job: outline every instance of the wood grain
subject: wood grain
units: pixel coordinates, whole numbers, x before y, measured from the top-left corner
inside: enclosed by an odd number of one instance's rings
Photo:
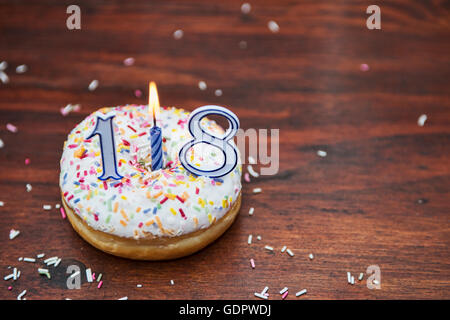
[[[449,95],[450,59],[449,5],[447,1],[383,1],[381,31],[365,28],[366,10],[371,1],[256,1],[247,17],[240,13],[241,1],[77,1],[82,10],[82,30],[69,32],[66,27],[68,1],[0,1],[0,60],[8,61],[9,84],[0,84],[0,137],[6,145],[0,151],[0,200],[6,203],[0,209],[0,265],[2,277],[10,273],[7,266],[17,266],[23,273],[17,282],[2,282],[1,299],[13,299],[26,288],[28,299],[115,299],[126,295],[131,299],[253,299],[253,293],[269,286],[272,299],[280,299],[277,292],[285,286],[290,288],[288,299],[296,299],[294,293],[306,287],[309,292],[301,299],[448,299],[450,295],[449,215],[450,211],[450,99]],[[133,96],[136,89],[146,90],[149,79],[157,82],[162,104],[180,106],[190,110],[209,103],[229,106],[239,117],[243,128],[280,128],[280,169],[277,175],[258,178],[244,184],[241,214],[231,229],[214,244],[191,257],[168,262],[135,262],[106,255],[85,243],[55,209],[44,211],[42,205],[59,203],[59,161],[65,136],[78,122],[99,107],[133,103],[145,103],[145,99]],[[103,274],[103,288],[84,282],[80,290],[66,289],[66,266],[75,263]],[[18,257],[33,256],[41,252],[63,258],[60,267],[53,269],[51,281],[36,274],[38,265],[17,261]],[[368,290],[365,281],[347,285],[346,272],[363,273],[370,264],[381,267],[381,290]],[[58,110],[70,102],[82,104],[81,112],[63,117]],[[280,25],[280,33],[271,33],[266,24],[271,18]],[[29,66],[27,73],[17,75],[13,70],[22,63]],[[248,234],[261,235],[263,240],[247,245]],[[98,89],[91,93],[86,88],[94,78],[100,82]],[[127,56],[136,58],[135,66],[125,67],[122,62]],[[11,227],[22,232],[15,240],[7,239]],[[279,252],[284,244],[296,254],[293,258]],[[184,30],[184,38],[176,40],[171,36],[176,29]],[[424,128],[417,125],[419,115],[429,115]],[[10,122],[20,130],[13,134],[5,129]],[[200,80],[206,81],[208,89],[202,92],[197,85]],[[358,68],[363,62],[371,67],[367,73]],[[264,193],[253,195],[251,189],[260,186]],[[317,157],[316,150],[326,150],[327,157]],[[265,244],[276,248],[273,254],[264,249]],[[27,182],[34,188],[30,193],[24,192]],[[251,206],[256,208],[253,217],[246,214]],[[221,98],[214,95],[215,89],[223,89]],[[247,41],[247,49],[240,49],[239,42]],[[256,269],[250,267],[249,258],[255,259]],[[23,164],[26,157],[31,159],[31,165]]]

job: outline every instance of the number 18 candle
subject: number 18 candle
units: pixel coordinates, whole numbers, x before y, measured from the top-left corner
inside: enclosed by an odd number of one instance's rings
[[[163,165],[162,148],[162,133],[161,128],[156,125],[156,115],[159,114],[159,108],[160,108],[158,96],[156,86],[154,82],[150,82],[149,87],[149,112],[152,117],[153,126],[150,130],[151,153],[152,163],[152,171],[162,169]]]
[[[193,138],[184,144],[178,153],[178,157],[182,166],[191,173],[198,176],[206,176],[212,178],[216,178],[224,176],[231,172],[236,166],[238,162],[238,151],[232,140],[239,128],[239,119],[235,114],[226,108],[214,105],[207,105],[196,109],[191,114],[188,123],[188,130]],[[103,165],[103,172],[98,178],[102,180],[112,179],[119,180],[123,178],[117,171],[113,124],[114,114],[104,117],[98,116],[96,125],[94,129],[86,139],[90,139],[96,135],[100,136],[100,146]],[[156,121],[160,114],[160,108],[158,94],[155,82],[149,82],[149,98],[148,107],[149,115],[152,119],[152,126],[150,130],[150,136],[151,156],[152,162],[151,166],[153,171],[163,169],[162,130],[157,126]],[[188,152],[199,144],[207,144],[220,150],[223,156],[223,163],[219,163],[216,168],[206,168],[198,164],[194,165],[188,159]],[[214,115],[223,117],[227,119],[229,123],[229,127],[223,136],[219,136],[211,132],[206,131],[202,128],[201,121],[209,115]]]

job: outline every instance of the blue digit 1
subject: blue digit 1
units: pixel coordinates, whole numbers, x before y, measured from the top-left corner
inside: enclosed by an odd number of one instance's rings
[[[212,105],[208,105],[196,109],[191,114],[188,125],[189,130],[194,139],[185,144],[181,149],[179,153],[179,160],[186,170],[198,176],[205,176],[213,178],[224,176],[230,172],[237,166],[238,154],[236,146],[230,144],[230,140],[235,136],[239,127],[239,120],[235,114],[229,110],[223,107]],[[200,167],[196,167],[190,164],[187,158],[188,151],[194,146],[203,143],[209,144],[218,148],[223,152],[224,158],[224,162],[219,168],[212,170],[204,170]],[[229,123],[229,127],[224,136],[223,137],[219,137],[205,131],[201,126],[201,120],[208,115],[217,115],[225,117]]]
[[[123,177],[117,172],[116,161],[115,144],[114,139],[113,124],[112,122],[115,115],[112,115],[106,118],[97,117],[97,121],[94,130],[87,138],[88,140],[96,135],[99,135],[103,168],[102,175],[98,179],[102,180],[106,180],[110,178],[117,180],[119,180]]]

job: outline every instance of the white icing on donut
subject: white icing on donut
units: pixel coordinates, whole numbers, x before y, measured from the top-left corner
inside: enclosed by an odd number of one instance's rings
[[[65,201],[85,223],[94,229],[122,237],[137,239],[150,236],[163,237],[172,237],[190,233],[206,228],[226,214],[229,209],[237,199],[241,188],[241,160],[231,173],[220,178],[196,177],[192,175],[183,168],[178,160],[178,153],[181,147],[192,138],[187,127],[189,112],[175,108],[162,108],[156,125],[162,128],[163,142],[164,169],[153,172],[148,169],[151,161],[149,139],[150,124],[147,106],[130,106],[103,108],[90,115],[73,129],[65,143],[61,162],[60,185]],[[124,176],[122,180],[108,180],[104,182],[98,179],[102,170],[101,150],[98,136],[85,140],[94,128],[97,116],[114,113],[114,131],[119,175]],[[190,154],[192,163],[209,164],[221,161],[222,153],[206,148],[200,154],[196,150]],[[203,119],[202,126],[219,137],[224,131],[213,121]]]

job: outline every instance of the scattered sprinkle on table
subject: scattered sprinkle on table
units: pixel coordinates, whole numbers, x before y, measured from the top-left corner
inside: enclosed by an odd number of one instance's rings
[[[283,253],[286,251],[287,247],[288,246],[283,246],[281,250],[282,254]]]
[[[257,194],[262,192],[262,189],[260,188],[254,188],[253,191],[254,194]]]
[[[286,251],[292,258],[294,255],[294,253],[289,249],[287,249]]]
[[[58,257],[56,256],[48,258],[45,260],[44,259],[44,263],[48,265],[49,264],[57,261],[58,259]]]
[[[173,36],[176,41],[177,40],[181,39],[184,35],[184,31],[180,29],[179,29],[177,30],[173,33]]]
[[[244,179],[248,184],[251,180],[250,179],[249,173],[247,171],[244,175]]]
[[[14,125],[10,123],[6,124],[6,126],[7,130],[13,133],[14,133],[18,132],[18,128]]]
[[[39,255],[38,253],[36,257],[39,258],[39,259],[44,257],[45,255],[45,253],[40,253]]]
[[[218,96],[222,96],[223,92],[221,89],[216,89],[215,91],[215,95]]]
[[[128,300],[128,297],[126,296],[124,297],[117,299],[119,300]]]
[[[203,91],[207,89],[207,85],[206,82],[202,81],[199,81],[198,84],[199,89]]]
[[[262,294],[264,295],[268,292],[269,288],[270,287],[266,286],[261,293]]]
[[[364,274],[362,273],[360,273],[358,279],[359,281],[363,281],[362,280],[364,276]]]
[[[250,216],[253,215],[254,211],[254,207],[252,207],[248,210],[250,211],[248,212]]]
[[[174,285],[174,280],[170,280],[170,284],[173,285]]]
[[[87,282],[91,283],[92,281],[93,283],[93,280],[91,268],[87,268],[86,270],[86,274]]]
[[[100,273],[96,281],[99,282],[101,281],[102,277],[102,273]]]
[[[280,32],[279,31],[279,26],[275,21],[271,20],[272,21],[269,21],[267,25],[270,31],[274,33]]]
[[[66,106],[60,109],[60,113],[64,116],[67,116],[69,113],[73,111],[76,112],[80,111],[81,107],[80,104],[74,104],[76,105],[71,104],[67,104]]]
[[[99,289],[102,287],[103,281],[102,280],[100,281],[99,282],[97,286],[98,290]]]
[[[251,261],[250,262],[252,269],[255,269],[255,263],[253,258],[249,260]]]
[[[314,256],[311,252],[309,255],[309,259],[312,260],[314,259]]]
[[[242,14],[249,14],[251,10],[251,5],[248,3],[243,3],[241,6],[241,10]]]
[[[77,271],[73,273],[69,276],[69,278],[73,278],[79,275],[80,275],[80,271]]]
[[[16,238],[20,233],[20,231],[19,230],[11,229],[9,235],[9,239],[12,240]]]
[[[28,158],[26,158],[24,163],[26,164],[24,165],[29,165],[31,162],[32,161]]]
[[[137,284],[136,286],[137,288],[141,288],[144,286],[141,284]]]
[[[420,127],[423,127],[427,119],[427,115],[425,114],[423,114],[418,118],[417,123]]]
[[[52,208],[52,206],[50,205],[43,205],[43,209],[46,210],[51,210]]]
[[[370,70],[370,68],[368,64],[362,63],[364,64],[360,64],[360,71],[366,72]]]
[[[289,292],[287,291],[282,295],[282,299],[284,300],[287,296]]]
[[[4,143],[2,139],[0,139],[0,148],[3,148],[4,147]]]
[[[304,289],[296,293],[296,297],[298,297],[307,293],[307,289]]]
[[[273,251],[273,247],[266,245],[265,248],[266,250]]]
[[[7,74],[5,72],[1,71],[0,72],[0,81],[4,84],[10,83],[9,82],[9,78]]]
[[[64,208],[61,207],[60,210],[60,214],[61,212],[62,219],[66,219],[66,214]]]
[[[239,45],[240,49],[246,49],[247,47],[247,42],[243,40],[239,42]]]
[[[259,298],[267,300],[269,298],[263,294],[255,292],[254,295]]]
[[[17,300],[22,300],[23,296],[27,293],[27,290],[23,290],[17,297]]]
[[[62,260],[61,258],[57,258],[59,259],[55,261],[57,262],[54,263],[54,267],[56,268],[60,263]]]
[[[0,71],[4,71],[8,66],[8,63],[6,61],[2,61],[1,63],[0,61]]]
[[[252,166],[253,165],[248,165],[247,167],[247,171],[248,171],[250,175],[256,178],[259,177],[259,174],[256,172],[254,170]]]
[[[26,184],[26,190],[27,192],[31,192],[32,191],[32,187],[31,184]]]
[[[29,262],[34,263],[36,262],[36,259],[34,258],[24,257],[23,261],[25,262]]]
[[[248,244],[250,245],[252,242],[252,235],[251,233],[248,237]]]
[[[258,239],[259,241],[263,239],[262,238],[259,234],[257,237],[257,241]]]
[[[280,294],[282,294],[286,292],[287,290],[288,292],[288,287],[284,287],[280,292]]]
[[[48,269],[38,268],[38,272],[40,275],[44,275],[49,279],[51,279],[51,277]]]
[[[94,80],[89,84],[88,89],[89,91],[93,91],[96,90],[99,84],[99,81],[98,80]]]
[[[325,157],[327,156],[327,152],[322,150],[318,150],[317,153],[317,155],[321,157]]]
[[[59,203],[55,205],[56,210],[57,209],[60,209],[61,205]]]
[[[135,63],[135,59],[133,57],[129,57],[125,59],[124,58],[123,64],[126,66],[131,66]]]
[[[8,275],[3,278],[5,282],[6,281],[7,281],[13,278],[14,278],[14,274],[12,273]]]
[[[20,74],[25,73],[28,69],[27,65],[23,64],[16,67],[16,73]]]
[[[347,277],[348,283],[351,283],[351,273],[349,272],[347,272]]]

